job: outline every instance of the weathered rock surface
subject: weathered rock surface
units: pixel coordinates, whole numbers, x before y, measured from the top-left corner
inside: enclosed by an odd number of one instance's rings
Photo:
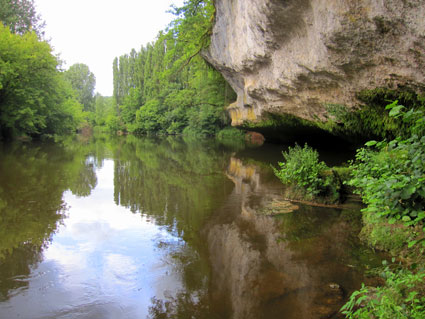
[[[330,103],[343,104],[350,108],[355,107],[357,103],[355,96],[358,91],[380,87],[406,86],[422,92],[425,88],[425,2],[420,0],[231,0],[215,0],[216,19],[209,49],[203,54],[225,77],[238,95],[237,102],[230,106],[233,124],[238,125],[247,120],[257,121],[267,112],[282,114],[290,114],[309,120],[323,119],[326,113],[325,104]]]

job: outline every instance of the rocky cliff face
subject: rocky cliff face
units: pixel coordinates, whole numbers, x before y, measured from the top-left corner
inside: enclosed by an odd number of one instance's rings
[[[424,91],[425,83],[425,2],[421,0],[215,0],[216,19],[209,49],[204,55],[225,77],[238,95],[237,102],[229,107],[234,126],[247,121],[258,121],[267,113],[290,114],[309,120],[323,119],[326,114],[325,104],[343,104],[350,108],[355,107],[357,103],[355,95],[362,90],[383,87],[395,88],[402,86]]]

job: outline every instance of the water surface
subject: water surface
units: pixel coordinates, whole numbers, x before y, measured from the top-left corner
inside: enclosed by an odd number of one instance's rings
[[[224,145],[212,140],[197,141],[178,138],[151,139],[128,136],[119,138],[96,138],[62,143],[5,144],[0,146],[0,318],[283,318],[316,318],[337,316],[336,312],[352,290],[359,288],[365,269],[379,263],[378,258],[357,241],[359,206],[349,206],[345,209],[328,209],[298,205],[296,210],[289,213],[278,208],[287,205],[282,200],[283,185],[273,176],[269,164],[275,164],[284,146],[266,146],[254,149],[236,145]],[[327,154],[330,160],[337,161],[341,154]]]

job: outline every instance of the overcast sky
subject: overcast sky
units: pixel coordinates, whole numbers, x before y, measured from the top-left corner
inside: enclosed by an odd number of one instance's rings
[[[139,50],[141,46],[153,41],[160,30],[164,29],[174,17],[167,12],[171,4],[182,5],[183,0],[66,0],[35,0],[37,11],[46,23],[46,38],[50,39],[55,51],[66,63],[64,67],[67,68],[75,63],[85,63],[96,76],[96,91],[105,96],[112,96],[112,63],[114,58],[129,52],[133,48]]]

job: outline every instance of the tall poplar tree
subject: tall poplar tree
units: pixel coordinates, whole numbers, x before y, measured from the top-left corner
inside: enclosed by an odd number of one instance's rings
[[[122,122],[130,132],[143,133],[162,133],[175,134],[183,131],[204,134],[213,134],[228,123],[225,113],[225,105],[235,100],[235,94],[218,71],[213,69],[199,54],[208,46],[214,10],[211,0],[187,0],[182,8],[173,8],[176,18],[170,25],[168,29],[159,33],[156,40],[137,51],[133,50],[128,54],[115,59],[113,64],[114,82],[114,94],[115,100],[119,106]]]

